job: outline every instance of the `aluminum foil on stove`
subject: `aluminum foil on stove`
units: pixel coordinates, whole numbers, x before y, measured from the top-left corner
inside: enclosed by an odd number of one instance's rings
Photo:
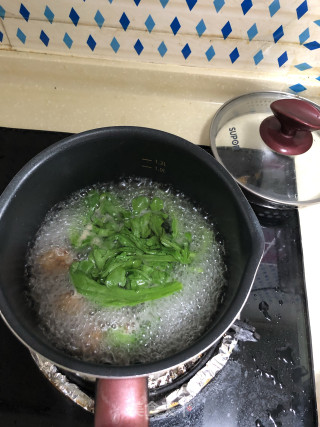
[[[84,392],[75,384],[69,381],[67,377],[59,371],[58,367],[51,362],[47,359],[35,352],[31,352],[32,357],[38,366],[40,370],[55,387],[66,396],[79,405],[85,409],[90,412],[94,412],[94,400]]]
[[[258,337],[254,329],[240,321],[236,321],[229,330],[223,337],[214,355],[191,379],[181,386],[163,397],[157,399],[149,402],[149,415],[154,415],[168,410],[179,405],[185,405],[199,393],[216,375],[227,363],[234,349],[239,341],[256,341]],[[75,384],[59,371],[59,368],[45,358],[34,352],[31,352],[33,358],[41,371],[54,386],[73,401],[88,411],[94,412],[94,400],[84,392]],[[151,375],[148,380],[148,385],[149,389],[153,389],[169,383],[185,372],[198,361],[201,356],[197,357],[186,363],[180,365],[171,370]]]
[[[238,341],[235,334],[225,334],[218,349],[217,354],[212,357],[203,368],[196,373],[189,381],[160,400],[155,402],[153,400],[149,405],[149,414],[152,415],[165,411],[179,405],[184,405],[196,396],[216,375],[225,365],[229,359],[232,352]]]

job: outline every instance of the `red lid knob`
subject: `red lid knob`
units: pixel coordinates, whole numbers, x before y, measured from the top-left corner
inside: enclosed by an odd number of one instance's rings
[[[320,129],[320,110],[310,103],[306,101],[292,98],[294,99],[282,99],[273,102],[270,107],[274,115],[267,118],[260,124],[260,134],[264,142],[273,150],[279,153],[289,155],[296,155],[305,153],[311,147],[313,140],[311,132]]]

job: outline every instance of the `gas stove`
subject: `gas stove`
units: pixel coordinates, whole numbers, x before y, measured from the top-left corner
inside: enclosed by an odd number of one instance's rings
[[[231,427],[268,426],[312,427],[317,425],[317,416],[311,346],[298,213],[294,208],[286,210],[269,209],[252,204],[263,229],[265,240],[265,253],[247,302],[241,314],[241,319],[256,331],[255,340],[239,340],[228,361],[212,380],[188,403],[150,417],[150,426]],[[93,414],[68,398],[52,385],[39,369],[30,353],[12,334],[1,319],[0,322],[0,425],[7,427],[48,427],[84,427],[93,425]],[[0,191],[4,189],[14,175],[24,164],[41,150],[65,137],[66,133],[0,128]],[[201,147],[209,152],[209,147]]]

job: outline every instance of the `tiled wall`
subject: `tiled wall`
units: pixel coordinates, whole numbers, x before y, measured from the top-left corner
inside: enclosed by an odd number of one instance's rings
[[[304,78],[302,85],[299,81],[299,75],[308,76],[312,85],[320,83],[320,0],[55,0],[0,0],[0,49],[31,51],[78,56],[140,61],[167,64],[207,67],[226,70],[231,69],[255,73],[260,71],[286,75],[289,72],[297,74],[297,83],[287,88],[298,93],[307,90]]]

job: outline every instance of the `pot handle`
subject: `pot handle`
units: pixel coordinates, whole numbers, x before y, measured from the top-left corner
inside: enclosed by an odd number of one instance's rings
[[[148,420],[148,407],[147,384],[147,377],[137,377],[129,378],[126,377],[122,378],[103,378],[97,380],[95,407],[95,427],[109,427],[113,426],[120,427],[146,427],[149,425]]]
[[[295,99],[281,99],[273,102],[270,106],[274,115],[266,118],[260,125],[260,134],[264,142],[273,150],[279,153],[287,155],[297,155],[302,154],[309,150],[312,144],[313,140],[311,132],[320,129],[320,111],[313,105],[305,100]]]

